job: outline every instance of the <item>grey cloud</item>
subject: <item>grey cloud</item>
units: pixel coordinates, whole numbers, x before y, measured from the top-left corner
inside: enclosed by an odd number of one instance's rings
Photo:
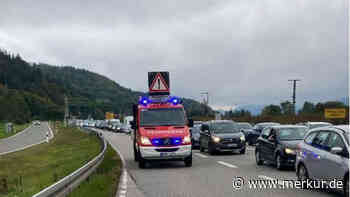
[[[287,80],[293,76],[302,79],[298,89],[298,102],[337,99],[348,95],[348,17],[348,0],[315,0],[275,1],[271,0],[205,1],[161,1],[106,1],[102,3],[93,1],[71,3],[71,1],[25,3],[6,0],[0,8],[0,47],[7,47],[11,50],[20,53],[30,61],[38,61],[66,65],[76,65],[108,76],[122,85],[139,90],[146,90],[147,71],[158,69],[171,70],[172,90],[176,95],[200,99],[200,91],[210,91],[212,104],[218,105],[278,103],[291,97],[291,85]]]

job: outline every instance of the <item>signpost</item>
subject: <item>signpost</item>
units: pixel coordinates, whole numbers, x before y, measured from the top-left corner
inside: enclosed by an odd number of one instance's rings
[[[326,108],[324,112],[325,118],[328,119],[342,119],[346,118],[346,109],[344,108]]]

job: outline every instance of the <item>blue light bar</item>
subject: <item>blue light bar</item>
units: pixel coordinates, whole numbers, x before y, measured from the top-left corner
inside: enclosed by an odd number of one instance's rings
[[[157,97],[141,96],[139,100],[139,104],[146,106],[151,103],[170,103],[174,105],[181,104],[182,102],[182,100],[178,97],[173,96],[161,97]]]

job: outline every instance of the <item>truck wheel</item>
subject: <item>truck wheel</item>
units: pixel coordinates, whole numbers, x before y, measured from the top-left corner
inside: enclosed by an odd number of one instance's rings
[[[185,158],[184,162],[186,167],[191,167],[192,165],[192,155],[190,156],[186,158]]]
[[[134,144],[134,161],[137,162],[138,162],[138,155],[137,151],[135,147],[135,142]]]
[[[146,167],[146,163],[145,158],[144,160],[140,154],[139,152],[138,154],[138,160],[139,168],[141,168],[142,169]]]

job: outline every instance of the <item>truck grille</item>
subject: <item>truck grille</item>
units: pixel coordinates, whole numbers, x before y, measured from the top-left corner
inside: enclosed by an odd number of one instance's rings
[[[154,149],[158,152],[175,152],[180,149],[178,148],[164,148],[162,149]]]

